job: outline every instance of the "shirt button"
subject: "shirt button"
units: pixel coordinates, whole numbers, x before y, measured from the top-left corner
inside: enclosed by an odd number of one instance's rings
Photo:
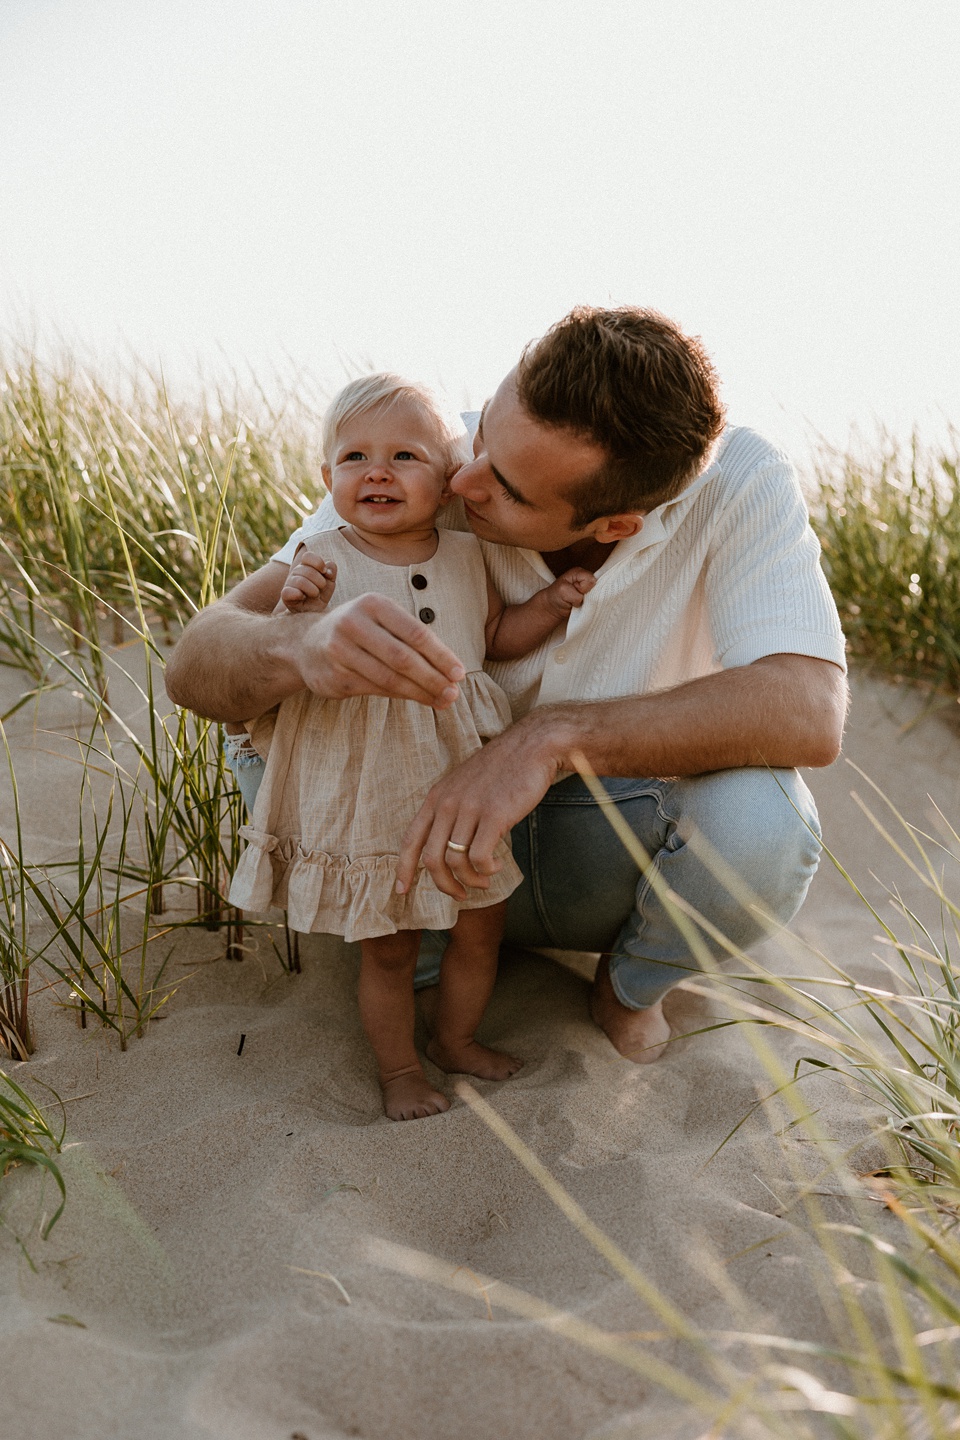
[[[427,607],[425,607],[419,610],[419,617],[422,622],[426,624],[432,623],[436,617],[434,611]]]
[[[556,664],[565,664],[568,658],[566,652],[559,650],[554,652],[554,656],[553,657]]]
[[[427,578],[422,574],[418,573],[411,577],[411,585],[418,590],[426,589],[428,584]]]

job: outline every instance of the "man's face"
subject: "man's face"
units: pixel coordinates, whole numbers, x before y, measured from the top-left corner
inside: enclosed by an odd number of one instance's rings
[[[480,539],[547,552],[560,550],[591,535],[594,526],[572,530],[573,508],[565,496],[572,485],[596,472],[608,457],[603,447],[568,432],[543,425],[527,415],[517,396],[514,372],[510,373],[485,407],[474,443],[474,460],[462,468],[450,481],[450,490],[462,497],[470,526]]]

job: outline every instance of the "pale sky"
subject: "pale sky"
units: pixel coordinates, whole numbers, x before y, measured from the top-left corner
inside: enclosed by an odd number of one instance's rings
[[[184,383],[197,366],[249,365],[265,377],[293,363],[336,388],[346,358],[442,383],[455,403],[479,405],[533,337],[578,302],[652,304],[703,337],[721,372],[732,419],[762,430],[803,457],[814,430],[843,443],[852,424],[934,434],[960,418],[960,4],[948,0],[433,0],[0,0],[0,331],[33,324],[107,358],[131,349]]]

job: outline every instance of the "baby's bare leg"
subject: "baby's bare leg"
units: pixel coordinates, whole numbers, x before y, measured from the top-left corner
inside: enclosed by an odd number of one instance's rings
[[[499,944],[502,937],[506,905],[502,902],[492,906],[460,912],[442,961],[434,1034],[426,1053],[439,1067],[447,1071],[474,1075],[484,1079],[505,1080],[521,1069],[522,1061],[479,1044],[473,1037],[490,998],[496,978]]]
[[[413,980],[420,938],[420,931],[401,931],[395,934],[361,941],[361,965],[358,994],[361,1020],[377,1059],[385,1112],[392,1120],[408,1120],[440,1113],[449,1108],[449,1100],[428,1083],[414,1046],[414,999]]]

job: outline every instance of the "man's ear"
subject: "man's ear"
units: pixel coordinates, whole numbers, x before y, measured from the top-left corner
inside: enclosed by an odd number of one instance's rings
[[[602,517],[594,523],[593,532],[594,539],[601,543],[610,544],[632,537],[642,531],[645,513],[641,512]]]
[[[321,474],[323,483],[328,493],[331,488],[332,475],[331,466],[324,461],[321,465]]]

